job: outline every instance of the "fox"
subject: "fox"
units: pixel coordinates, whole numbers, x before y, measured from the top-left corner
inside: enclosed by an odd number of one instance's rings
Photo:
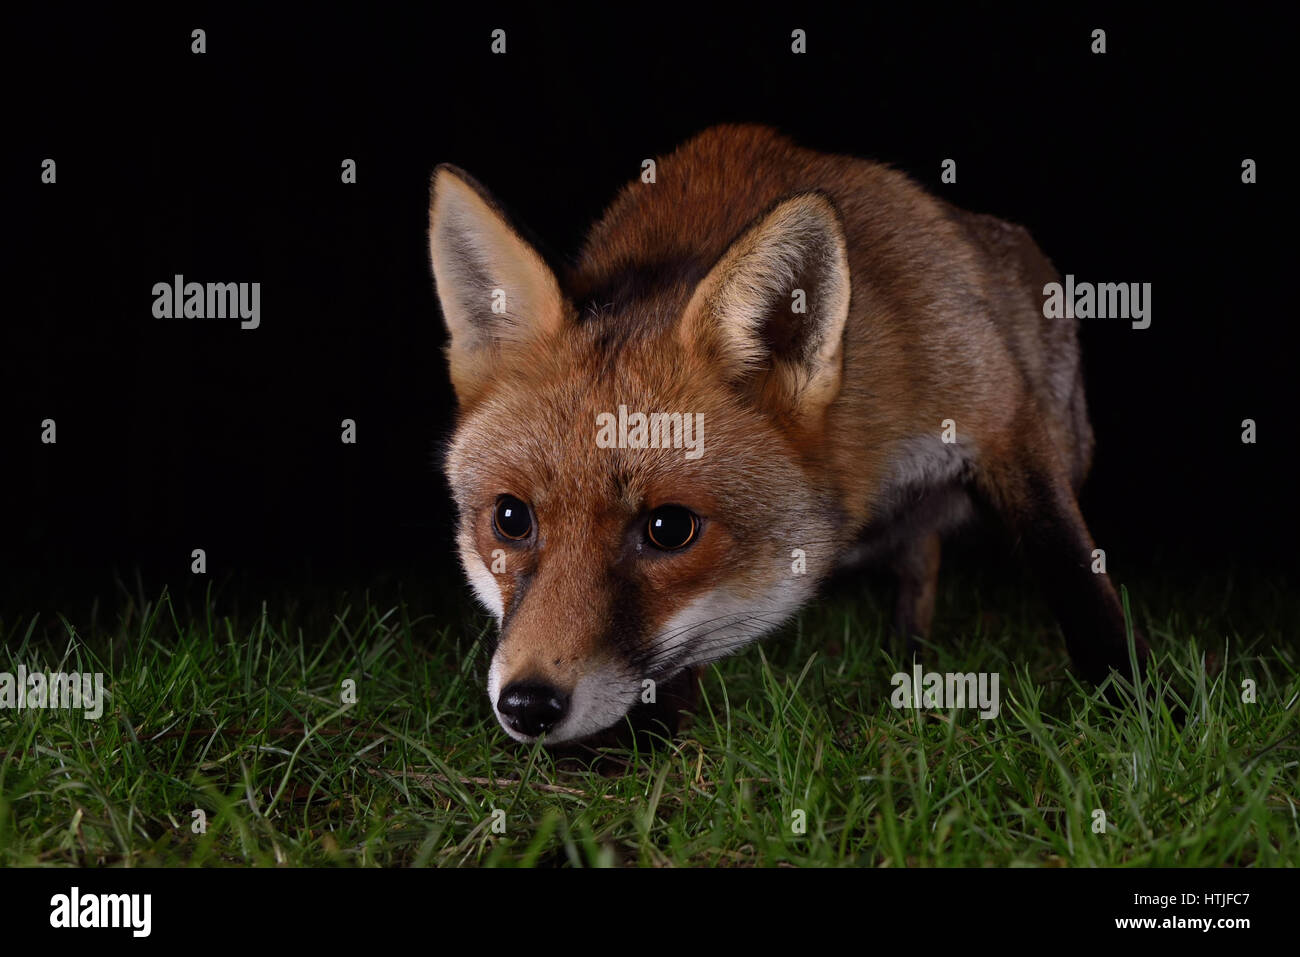
[[[1093,684],[1131,668],[1124,612],[1109,577],[1092,571],[1094,544],[1077,500],[1094,451],[1076,320],[1045,317],[1043,288],[1061,277],[1024,227],[956,208],[885,163],[807,149],[767,125],[725,124],[699,132],[622,188],[568,262],[557,262],[469,173],[444,162],[431,175],[428,238],[433,284],[448,335],[445,353],[457,407],[442,465],[456,507],[455,544],[469,586],[496,623],[486,685],[492,711],[507,736],[551,746],[593,739],[706,666],[780,628],[842,568],[874,561],[894,577],[893,628],[913,644],[931,633],[943,540],[985,512],[1000,520],[1037,575],[1076,669]],[[1150,651],[1140,634],[1133,636],[1138,662]],[[677,419],[695,425],[688,449]]]

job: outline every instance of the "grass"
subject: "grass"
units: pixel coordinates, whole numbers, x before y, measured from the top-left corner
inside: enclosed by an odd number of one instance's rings
[[[990,590],[960,579],[943,587],[930,670],[999,672],[1002,712],[989,721],[968,710],[895,710],[889,703],[894,662],[878,597],[835,596],[811,608],[778,636],[710,669],[695,718],[681,734],[651,751],[612,751],[598,766],[515,744],[494,724],[483,690],[489,636],[486,620],[463,605],[416,615],[410,603],[360,597],[244,608],[208,597],[191,607],[168,596],[126,599],[114,624],[76,626],[48,615],[0,623],[1,669],[105,671],[110,700],[98,722],[73,711],[0,711],[0,866],[280,865],[574,865],[1157,866],[1286,865],[1300,862],[1298,672],[1292,599],[1280,584],[1224,582],[1174,595],[1134,590],[1134,612],[1158,651],[1168,695],[1121,694],[1121,706],[1072,678],[1059,634],[1026,588]],[[1182,725],[1160,704],[1175,694],[1187,705]],[[356,681],[356,703],[341,700],[345,679]],[[1243,702],[1242,680],[1254,680],[1256,703]]]

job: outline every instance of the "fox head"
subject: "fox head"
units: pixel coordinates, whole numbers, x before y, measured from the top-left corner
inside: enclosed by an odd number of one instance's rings
[[[450,339],[446,352],[460,411],[444,465],[458,508],[457,546],[469,583],[500,625],[486,689],[496,716],[511,738],[552,744],[586,737],[618,723],[650,690],[685,668],[720,658],[778,626],[806,600],[832,564],[839,521],[833,492],[819,476],[817,451],[828,408],[839,393],[850,286],[843,227],[833,204],[821,193],[798,193],[772,206],[736,236],[714,237],[716,253],[666,269],[639,263],[628,237],[612,237],[622,269],[558,275],[473,178],[445,164],[432,177],[429,237],[432,271]],[[689,247],[696,223],[682,222],[682,242]]]

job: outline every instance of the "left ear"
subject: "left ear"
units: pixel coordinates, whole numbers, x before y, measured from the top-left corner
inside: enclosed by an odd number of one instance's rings
[[[453,386],[462,405],[469,406],[510,366],[524,361],[562,327],[568,307],[557,280],[540,254],[523,238],[483,187],[461,170],[444,163],[436,171],[432,182],[429,221],[430,257],[439,300],[450,337],[447,352]]]
[[[842,364],[842,339],[848,313],[851,284],[844,233],[839,214],[824,193],[808,192],[786,199],[760,218],[736,239],[693,293],[678,330],[679,340],[689,349],[705,349],[727,380],[745,385],[766,408],[801,419],[821,412],[838,395]]]

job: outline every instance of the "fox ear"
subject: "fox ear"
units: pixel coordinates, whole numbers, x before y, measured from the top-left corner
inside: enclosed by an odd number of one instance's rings
[[[440,304],[451,337],[447,352],[453,386],[462,404],[478,395],[500,366],[548,339],[563,323],[566,306],[556,278],[541,256],[518,232],[486,191],[464,172],[446,163],[438,167],[432,179],[429,221],[430,258]]]
[[[760,404],[800,418],[820,412],[838,395],[842,362],[842,340],[850,300],[850,276],[844,234],[839,215],[826,196],[816,192],[796,195],[775,206],[736,239],[693,293],[678,333],[683,344],[693,349],[705,348],[727,379],[744,383],[757,390]]]

